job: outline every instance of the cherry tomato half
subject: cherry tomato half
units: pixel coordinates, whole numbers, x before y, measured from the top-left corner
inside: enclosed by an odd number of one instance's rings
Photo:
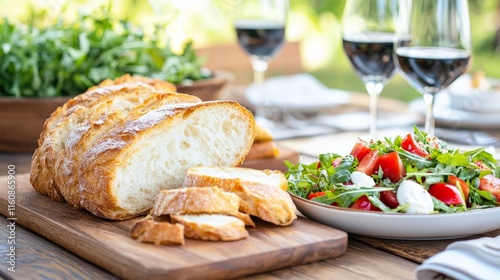
[[[430,186],[428,192],[434,197],[448,205],[459,205],[464,204],[464,201],[457,187],[456,186],[445,183],[437,183]]]
[[[495,177],[493,174],[489,174],[480,179],[480,182],[479,189],[487,191],[494,195],[496,198],[498,203],[500,203],[500,178]]]
[[[378,159],[378,151],[376,150],[372,150],[374,151],[371,151],[361,160],[356,168],[357,171],[363,172],[368,175],[371,175],[378,171],[378,163],[377,165]]]
[[[406,171],[401,159],[397,153],[398,152],[390,152],[392,153],[385,154],[378,157],[378,166],[380,166],[383,171],[383,177],[390,179],[391,182],[395,183],[399,181],[406,175]]]
[[[414,138],[412,134],[410,132],[403,140],[401,145],[402,146],[400,147],[409,152],[425,158],[429,156],[429,153],[422,148]]]
[[[367,196],[361,196],[357,201],[352,204],[349,208],[362,210],[371,211],[381,211],[381,210],[373,205],[369,200]]]
[[[356,158],[360,161],[369,153],[371,152],[371,149],[365,142],[359,141],[357,142],[356,142],[350,154]]]
[[[465,181],[453,175],[449,175],[447,181],[447,183],[452,185],[457,186],[457,181],[461,189],[465,199],[465,201],[468,201],[469,193],[470,192],[469,187]]]
[[[323,191],[321,192],[311,193],[308,195],[308,199],[310,200],[316,197],[322,196],[326,193]]]

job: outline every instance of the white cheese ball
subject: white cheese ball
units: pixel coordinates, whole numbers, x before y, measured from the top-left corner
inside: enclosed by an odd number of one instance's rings
[[[431,196],[424,187],[417,183],[413,181],[409,180],[404,180],[400,185],[397,191],[397,199],[400,205],[409,204],[409,207],[404,210],[407,214],[428,214],[434,211],[434,207],[433,202]]]
[[[363,172],[356,171],[351,174],[351,180],[353,184],[354,185],[349,186],[345,186],[348,187],[352,188],[367,187],[374,187],[375,183],[372,177],[367,175]]]

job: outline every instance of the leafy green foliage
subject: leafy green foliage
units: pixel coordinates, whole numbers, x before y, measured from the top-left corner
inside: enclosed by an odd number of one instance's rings
[[[191,42],[187,42],[180,53],[174,52],[164,31],[166,26],[156,25],[153,34],[148,34],[142,29],[125,20],[118,20],[112,17],[109,6],[89,14],[80,13],[72,22],[65,22],[61,19],[56,22],[42,25],[44,13],[39,12],[33,14],[26,24],[14,24],[5,19],[0,24],[0,96],[31,97],[47,97],[76,95],[107,78],[113,79],[127,73],[147,76],[161,79],[177,84],[191,80],[206,79],[209,75],[203,71],[201,60],[197,58]]]

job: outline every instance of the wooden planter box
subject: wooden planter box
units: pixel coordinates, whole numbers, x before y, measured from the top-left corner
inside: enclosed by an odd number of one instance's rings
[[[43,127],[45,121],[57,107],[62,105],[69,99],[68,97],[48,98],[14,98],[4,97],[0,99],[0,151],[5,152],[32,152],[38,147],[37,142]]]

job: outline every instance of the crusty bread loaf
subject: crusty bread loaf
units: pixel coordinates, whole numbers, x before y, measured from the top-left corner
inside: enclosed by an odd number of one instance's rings
[[[145,96],[143,90],[127,91],[124,94],[116,95],[111,99],[100,103],[83,121],[72,128],[68,136],[59,138],[65,148],[58,153],[55,168],[55,180],[57,188],[68,203],[76,207],[80,207],[79,175],[80,163],[80,159],[85,152],[103,135],[114,127],[119,123],[127,119],[142,115],[146,112],[166,104],[183,103],[190,103],[201,102],[200,99],[191,95],[172,93],[157,93],[151,95],[149,90]]]
[[[245,228],[245,224],[238,218],[231,216],[216,214],[203,214],[201,215],[171,215],[172,222],[181,223],[184,227],[184,235],[189,238],[216,241],[231,241],[243,239],[248,236],[248,232]]]
[[[98,139],[81,158],[80,167],[80,180],[81,203],[83,207],[98,216],[113,219],[127,219],[144,213],[153,207],[155,195],[162,189],[172,189],[181,187],[185,175],[188,168],[201,165],[230,167],[239,165],[244,159],[252,144],[255,133],[253,117],[249,111],[234,101],[213,101],[193,104],[180,104],[166,105],[148,112],[140,117],[122,122]]]
[[[169,245],[171,244],[184,245],[185,241],[184,236],[184,226],[178,223],[174,224],[167,222],[160,222],[154,221],[152,217],[148,216],[143,219],[136,221],[132,227],[130,232],[130,236],[135,239],[137,239],[142,242],[153,243],[156,245]]]
[[[258,217],[266,221],[282,226],[289,225],[298,217],[295,215],[296,208],[288,193],[283,189],[287,189],[287,181],[283,173],[279,171],[259,170],[244,168],[204,167],[193,167],[188,170],[183,185],[184,188],[197,187],[217,186],[226,191],[236,193],[241,199],[240,209],[241,211]]]
[[[33,156],[30,177],[30,181],[33,187],[40,193],[49,195],[54,200],[64,200],[56,185],[55,178],[55,165],[59,151],[62,149],[61,138],[67,136],[76,123],[83,121],[88,114],[96,107],[106,100],[112,100],[115,95],[134,90],[154,90],[154,87],[148,84],[140,82],[134,83],[113,85],[101,87],[96,87],[67,101],[64,105],[57,108],[45,122],[42,132],[38,141],[39,146],[35,151]]]

